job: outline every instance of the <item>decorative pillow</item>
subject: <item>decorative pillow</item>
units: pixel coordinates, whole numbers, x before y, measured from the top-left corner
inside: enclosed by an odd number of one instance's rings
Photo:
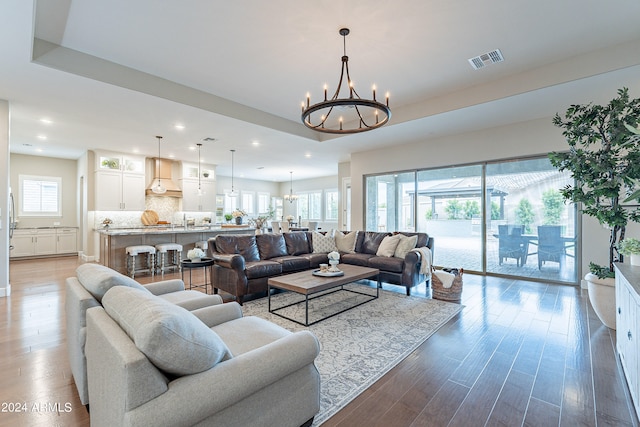
[[[264,234],[256,235],[256,240],[261,260],[266,260],[287,255],[287,249],[284,237],[282,234],[275,234],[270,233]]]
[[[318,232],[314,231],[312,233],[312,241],[313,253],[328,253],[337,250],[335,243],[334,237],[330,235],[324,235]]]
[[[93,263],[87,263],[79,266],[76,270],[76,276],[78,280],[89,293],[100,302],[107,291],[115,286],[124,286],[139,289],[149,293],[144,287],[134,280],[112,269],[102,265]]]
[[[388,257],[393,257],[400,240],[399,235],[394,235],[392,236],[388,236],[384,237],[384,238],[380,244],[376,253],[377,256]]]
[[[395,250],[394,257],[396,257],[404,259],[408,252],[415,248],[418,240],[418,236],[416,235],[409,237],[401,234],[397,234],[400,238],[398,245]]]
[[[147,292],[121,286],[116,286],[109,290],[103,298],[104,309],[109,315],[127,334],[133,341],[138,349],[158,368],[168,373],[176,375],[189,375],[207,370],[221,361],[231,358],[231,354],[226,345],[215,332],[210,329],[194,315],[185,309],[170,303]]]
[[[349,233],[345,234],[337,230],[334,236],[336,246],[339,252],[350,253],[355,253],[355,247],[358,234],[357,230]]]

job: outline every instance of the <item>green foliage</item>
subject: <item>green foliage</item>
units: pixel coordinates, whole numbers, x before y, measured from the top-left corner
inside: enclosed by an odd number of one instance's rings
[[[559,190],[553,189],[549,189],[542,193],[543,213],[543,225],[556,225],[560,224],[562,211],[563,211],[563,197]]]
[[[595,275],[600,279],[610,278],[614,278],[615,277],[615,273],[607,267],[603,266],[601,266],[592,262],[590,262],[589,267],[590,272]]]
[[[232,214],[228,213],[223,215],[225,216],[224,217],[226,221],[231,221],[232,217],[233,218]]]
[[[632,255],[640,254],[640,240],[633,238],[625,238],[619,243],[618,248],[619,253],[626,255]]]
[[[490,213],[491,220],[496,220],[500,219],[500,208],[499,204],[494,201],[492,201],[491,204],[491,215]]]
[[[531,202],[526,198],[521,199],[515,212],[517,222],[525,226],[525,233],[532,233],[531,225],[534,221],[535,216]]]
[[[431,208],[429,208],[425,213],[425,218],[426,220],[430,220],[433,219],[433,212]]]
[[[453,200],[448,200],[446,205],[445,207],[445,211],[447,214],[448,219],[459,219],[462,214],[463,209],[461,203],[456,199],[451,199]]]
[[[610,245],[610,261],[609,270],[613,272],[613,262],[618,259],[615,255],[617,241],[623,239],[628,221],[640,222],[640,207],[622,207],[619,198],[633,194],[636,182],[640,181],[640,146],[637,135],[629,128],[637,128],[640,121],[640,99],[629,99],[628,88],[618,89],[618,96],[605,105],[595,105],[591,103],[583,105],[570,105],[563,118],[557,114],[553,119],[553,124],[564,129],[562,133],[570,147],[568,152],[549,152],[549,158],[553,166],[562,171],[569,171],[577,184],[567,186],[560,190],[565,199],[575,203],[582,203],[582,213],[596,218],[600,223],[611,228]]]
[[[475,200],[466,200],[463,209],[463,215],[465,219],[470,219],[480,214],[480,207],[477,201]]]

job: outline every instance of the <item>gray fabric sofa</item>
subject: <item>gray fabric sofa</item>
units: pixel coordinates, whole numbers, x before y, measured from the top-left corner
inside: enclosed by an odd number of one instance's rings
[[[93,263],[86,263],[77,268],[75,277],[66,278],[66,298],[65,302],[67,350],[71,369],[81,402],[85,405],[89,404],[89,396],[87,384],[87,364],[85,354],[86,330],[86,312],[89,308],[101,305],[101,301],[105,293],[113,286],[125,286],[141,289],[151,294],[157,295],[167,301],[189,310],[193,310],[212,305],[222,304],[222,298],[217,295],[207,295],[195,290],[186,290],[182,280],[176,279],[152,283],[143,286],[134,280],[107,267]]]
[[[242,304],[245,295],[263,293],[267,293],[267,281],[271,277],[309,269],[318,268],[319,264],[328,262],[327,252],[314,252],[313,236],[319,236],[311,232],[291,232],[279,234],[241,235],[221,235],[208,239],[208,255],[214,259],[213,280],[214,293],[220,289],[235,296],[238,303]],[[419,252],[411,251],[401,258],[376,255],[384,237],[400,234],[406,237],[416,236],[416,248],[427,247],[433,252],[434,239],[425,233],[395,233],[358,231],[352,251],[346,252],[341,251],[340,263],[366,266],[380,269],[380,281],[405,287],[408,296],[411,288],[427,280],[426,275],[420,273],[421,257]]]
[[[190,312],[137,289],[116,286],[107,292],[103,300],[103,307],[93,307],[87,311],[87,350],[89,393],[92,397],[90,414],[92,427],[109,426],[223,426],[227,427],[270,426],[310,426],[320,407],[320,375],[313,362],[319,353],[319,342],[310,331],[291,332],[259,317],[243,317],[240,305],[234,302],[204,308]]]

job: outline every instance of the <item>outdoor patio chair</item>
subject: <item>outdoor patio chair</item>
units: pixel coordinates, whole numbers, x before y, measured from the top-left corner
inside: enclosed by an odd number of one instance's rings
[[[557,225],[544,225],[537,227],[538,233],[538,268],[540,269],[545,262],[554,262],[558,263],[562,266],[564,264],[567,253],[567,247],[564,240],[561,235],[561,226]]]
[[[526,258],[528,250],[528,240],[522,236],[524,233],[524,225],[498,225],[499,253],[499,265],[502,265],[503,261],[509,258],[513,258],[516,259],[517,266],[519,267],[526,263]]]

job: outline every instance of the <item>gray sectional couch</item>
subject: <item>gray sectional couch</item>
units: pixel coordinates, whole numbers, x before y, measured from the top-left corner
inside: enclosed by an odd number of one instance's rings
[[[86,263],[77,268],[75,277],[66,278],[66,297],[65,304],[67,347],[71,369],[81,402],[85,405],[89,404],[89,395],[87,381],[87,362],[85,354],[85,345],[87,337],[86,322],[86,313],[89,308],[99,306],[105,293],[114,286],[132,287],[157,296],[166,301],[189,310],[193,310],[213,305],[222,304],[222,299],[217,295],[207,295],[195,290],[186,290],[182,280],[176,279],[168,280],[142,285],[130,278],[107,267],[93,263]]]
[[[241,235],[219,235],[208,240],[208,255],[214,259],[213,276],[214,293],[220,289],[233,295],[241,305],[245,295],[267,293],[267,282],[270,277],[311,269],[318,268],[319,264],[328,262],[327,252],[317,251],[313,241],[314,237],[321,239],[320,234],[313,232],[291,232],[279,234]],[[427,247],[433,252],[434,239],[425,233],[395,233],[358,231],[352,251],[340,251],[342,263],[379,268],[381,281],[406,287],[406,292],[409,296],[411,288],[425,281],[428,277],[420,272],[422,260],[420,252],[412,250],[402,257],[378,255],[378,251],[385,237],[400,234],[404,237],[415,237],[415,248]]]
[[[317,338],[309,331],[292,332],[258,317],[243,317],[241,307],[235,302],[210,306],[190,312],[149,293],[134,288],[115,286],[105,293],[102,305],[87,310],[87,336],[86,347],[92,427],[131,426],[223,426],[227,427],[272,426],[292,427],[310,426],[320,407],[320,375],[314,363],[320,349]]]

